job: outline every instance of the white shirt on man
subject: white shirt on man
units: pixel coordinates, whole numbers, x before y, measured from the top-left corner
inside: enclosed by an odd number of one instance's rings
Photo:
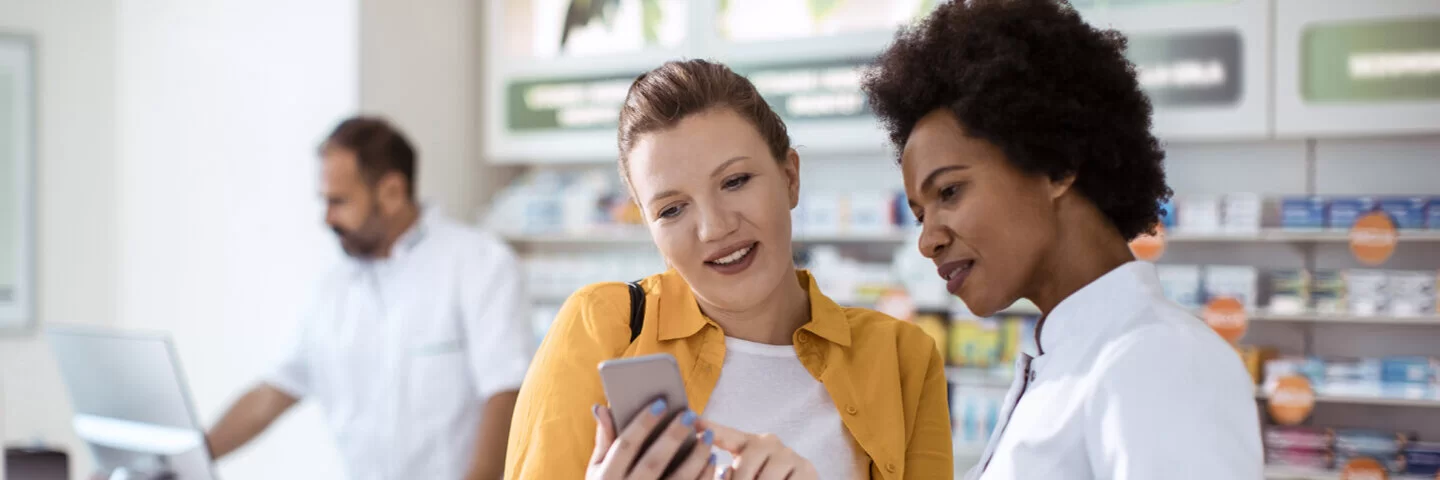
[[[775,434],[786,447],[810,461],[823,479],[868,478],[869,460],[845,427],[825,386],[813,377],[800,361],[794,346],[764,344],[725,337],[725,355],[720,375],[705,408],[704,417],[708,420],[742,431]],[[714,448],[718,466],[730,465],[733,457],[718,448]]]
[[[970,480],[1212,479],[1253,480],[1263,479],[1263,454],[1254,387],[1235,350],[1195,316],[1163,296],[1153,263],[1130,262],[1104,275],[1060,302],[1040,328],[1039,350],[1022,353],[1016,363],[1017,373],[989,445],[980,463],[965,477]]]
[[[462,479],[473,460],[483,403],[494,393],[518,388],[531,358],[532,344],[516,257],[498,238],[450,221],[433,212],[426,212],[395,244],[388,258],[377,260],[348,259],[326,277],[290,351],[265,382],[295,397],[319,402],[338,445],[348,478],[353,480],[428,479]]]

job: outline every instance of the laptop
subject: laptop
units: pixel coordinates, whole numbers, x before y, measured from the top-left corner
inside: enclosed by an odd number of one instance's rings
[[[44,331],[57,359],[74,408],[73,426],[76,433],[89,447],[100,473],[110,480],[217,480],[204,436],[204,429],[197,420],[176,352],[168,336],[156,333],[131,332],[108,328],[50,326]]]

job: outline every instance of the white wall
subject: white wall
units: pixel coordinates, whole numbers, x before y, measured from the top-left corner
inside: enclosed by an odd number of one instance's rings
[[[114,255],[117,227],[114,215],[115,135],[115,57],[113,48],[115,16],[112,0],[0,0],[0,30],[33,35],[37,43],[38,63],[37,82],[39,127],[38,132],[38,297],[37,314],[41,322],[104,324],[114,321],[116,264]],[[70,450],[75,475],[90,468],[88,453],[70,431],[70,405],[49,347],[32,334],[0,338],[0,382],[5,386],[0,405],[0,423],[4,424],[3,441],[10,444],[41,438]]]
[[[358,108],[358,14],[355,0],[118,0],[119,159],[119,327],[165,330],[174,336],[202,422],[208,425],[279,356],[280,340],[293,330],[316,277],[337,258],[335,239],[323,228],[315,149],[329,129]],[[307,405],[284,418],[255,444],[222,462],[221,475],[234,479],[301,479],[342,478],[334,445],[314,405]]]
[[[520,170],[514,167],[490,167],[480,158],[482,73],[481,2],[470,0],[429,0],[419,3],[408,0],[360,0],[360,100],[363,111],[384,115],[396,123],[416,145],[419,155],[418,190],[424,200],[440,206],[452,217],[472,223],[489,197]]]

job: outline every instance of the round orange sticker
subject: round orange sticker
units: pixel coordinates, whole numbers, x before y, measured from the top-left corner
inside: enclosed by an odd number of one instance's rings
[[[1154,235],[1141,235],[1130,242],[1130,247],[1133,253],[1138,259],[1146,261],[1156,261],[1163,255],[1166,246],[1165,231],[1163,225],[1158,225]]]
[[[1225,339],[1233,344],[1243,337],[1248,328],[1248,319],[1244,307],[1238,299],[1231,297],[1217,297],[1208,302],[1202,313],[1202,318],[1208,325]]]
[[[1340,478],[1343,480],[1388,480],[1388,475],[1383,465],[1378,461],[1372,458],[1366,457],[1362,457],[1351,460],[1344,466]]]
[[[1281,425],[1297,425],[1305,421],[1313,410],[1315,399],[1315,394],[1308,379],[1303,376],[1291,375],[1279,378],[1274,389],[1269,395],[1268,410],[1274,420]]]
[[[1373,266],[1382,264],[1393,254],[1398,242],[1398,234],[1395,224],[1388,214],[1381,212],[1372,212],[1359,218],[1351,229],[1348,236],[1352,253],[1362,263]]]

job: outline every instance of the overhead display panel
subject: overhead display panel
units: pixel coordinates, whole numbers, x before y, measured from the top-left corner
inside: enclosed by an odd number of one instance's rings
[[[1119,29],[1128,37],[1127,57],[1136,65],[1139,85],[1150,96],[1154,109],[1153,120],[1155,135],[1169,141],[1261,139],[1269,136],[1268,52],[1269,4],[1263,0],[1095,0],[1081,10],[1086,20],[1099,27]]]
[[[1285,137],[1375,135],[1432,133],[1440,130],[1440,3],[1432,0],[1391,0],[1383,2],[1355,2],[1339,0],[1278,0],[1276,6],[1276,134]]]

